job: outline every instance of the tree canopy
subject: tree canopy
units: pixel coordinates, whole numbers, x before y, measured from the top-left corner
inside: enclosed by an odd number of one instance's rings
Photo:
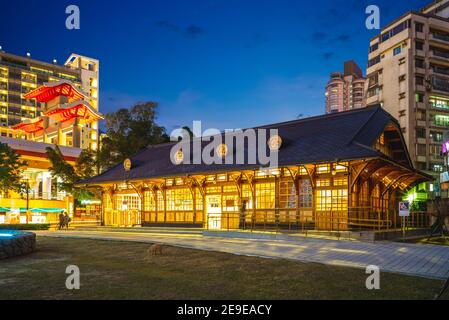
[[[73,166],[66,161],[59,147],[55,145],[54,148],[46,147],[46,153],[52,165],[49,169],[54,177],[58,177],[61,182],[57,183],[60,190],[70,193],[77,199],[87,199],[92,198],[92,194],[88,191],[82,188],[75,187],[75,184],[80,181],[91,177],[95,175],[96,162],[95,157],[92,151],[86,149],[82,151],[74,166]]]
[[[23,183],[21,182],[23,169],[22,168],[27,165],[26,161],[22,161],[17,153],[10,147],[4,143],[0,143],[0,193],[7,195],[9,191],[21,191],[24,187]]]
[[[121,109],[115,112],[110,113],[105,116],[106,124],[106,137],[102,138],[101,148],[98,154],[98,160],[102,169],[105,170],[112,167],[137,153],[149,145],[156,144],[169,141],[169,138],[164,127],[159,126],[156,122],[156,110],[159,105],[155,102],[147,102],[134,105],[131,109]]]

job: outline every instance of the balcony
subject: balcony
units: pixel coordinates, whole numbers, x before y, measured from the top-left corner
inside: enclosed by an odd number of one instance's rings
[[[22,75],[21,79],[22,81],[32,83],[36,83],[36,77],[29,76],[25,75]]]
[[[431,74],[438,74],[449,75],[449,67],[437,66],[433,65],[431,69]]]
[[[35,89],[28,87],[22,87],[21,93],[24,94],[26,94]]]
[[[449,79],[434,75],[433,77],[432,75],[432,86],[434,90],[442,91],[445,92],[449,92]]]
[[[431,40],[441,41],[446,43],[449,44],[449,34],[436,33],[432,33],[431,36]]]

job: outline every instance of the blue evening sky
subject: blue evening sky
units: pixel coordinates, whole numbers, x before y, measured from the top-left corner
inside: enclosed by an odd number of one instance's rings
[[[191,125],[193,120],[203,120],[203,127],[223,129],[240,128],[294,119],[301,115],[315,115],[324,113],[324,88],[330,72],[342,70],[344,60],[354,59],[365,69],[369,39],[378,33],[365,28],[365,7],[370,4],[377,4],[381,10],[381,26],[385,25],[407,11],[422,8],[429,0],[333,0],[311,1],[287,0],[188,0],[106,1],[92,0],[88,1],[60,0],[45,1],[15,0],[4,3],[0,16],[0,44],[6,52],[22,55],[29,51],[33,58],[50,62],[55,58],[62,64],[72,51],[99,59],[101,64],[100,87],[100,108],[103,113],[130,106],[135,102],[152,100],[160,103],[158,122],[170,131],[177,126]],[[79,5],[81,13],[81,30],[67,30],[65,26],[65,7],[71,4]]]

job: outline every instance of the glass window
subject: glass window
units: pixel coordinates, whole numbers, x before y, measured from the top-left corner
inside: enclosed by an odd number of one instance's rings
[[[449,101],[448,99],[440,98],[442,97],[431,96],[429,100],[432,107],[436,108],[445,109],[449,109]]]
[[[156,203],[153,194],[153,192],[149,191],[145,191],[144,194],[144,211],[156,211]]]
[[[393,54],[395,56],[401,53],[401,47],[400,46],[395,48],[394,47]]]
[[[167,202],[166,200],[167,211],[193,211],[193,204],[192,195],[190,190],[186,188],[180,189],[174,189],[166,190],[166,196]]]
[[[309,179],[301,179],[299,182],[299,206],[302,208],[309,208],[313,207],[313,191],[311,183]]]
[[[330,164],[326,164],[322,165],[317,165],[316,167],[318,175],[319,174],[323,174],[330,173]]]
[[[317,200],[316,211],[342,211],[347,210],[348,193],[348,189],[332,189],[334,190],[326,189],[316,191]]]
[[[331,185],[331,180],[329,179],[317,179],[316,182],[317,187],[327,187]]]
[[[279,191],[279,202],[280,208],[296,208],[296,189],[294,184],[293,181],[282,181],[280,182]]]
[[[348,181],[346,177],[342,178],[334,178],[334,186],[346,186],[348,183]]]
[[[119,210],[125,210],[123,211],[130,210],[140,210],[140,199],[138,195],[117,195],[116,198],[116,208]]]
[[[257,183],[256,186],[256,208],[259,209],[268,209],[275,208],[275,183]]]

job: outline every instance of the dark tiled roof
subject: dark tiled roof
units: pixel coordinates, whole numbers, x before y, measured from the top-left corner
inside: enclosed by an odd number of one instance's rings
[[[279,154],[279,166],[320,163],[338,160],[351,160],[375,157],[386,157],[372,147],[372,146],[388,124],[392,122],[397,125],[397,121],[388,113],[379,106],[374,106],[346,112],[314,117],[258,127],[264,129],[277,129],[283,140],[283,144]],[[149,146],[132,158],[133,167],[129,172],[125,172],[122,163],[98,176],[81,182],[80,184],[92,184],[149,178],[179,176],[212,172],[222,172],[240,169],[256,169],[261,165],[189,164],[174,165],[170,159],[170,151],[175,143],[165,143],[165,144]],[[412,167],[409,160],[407,166]]]

